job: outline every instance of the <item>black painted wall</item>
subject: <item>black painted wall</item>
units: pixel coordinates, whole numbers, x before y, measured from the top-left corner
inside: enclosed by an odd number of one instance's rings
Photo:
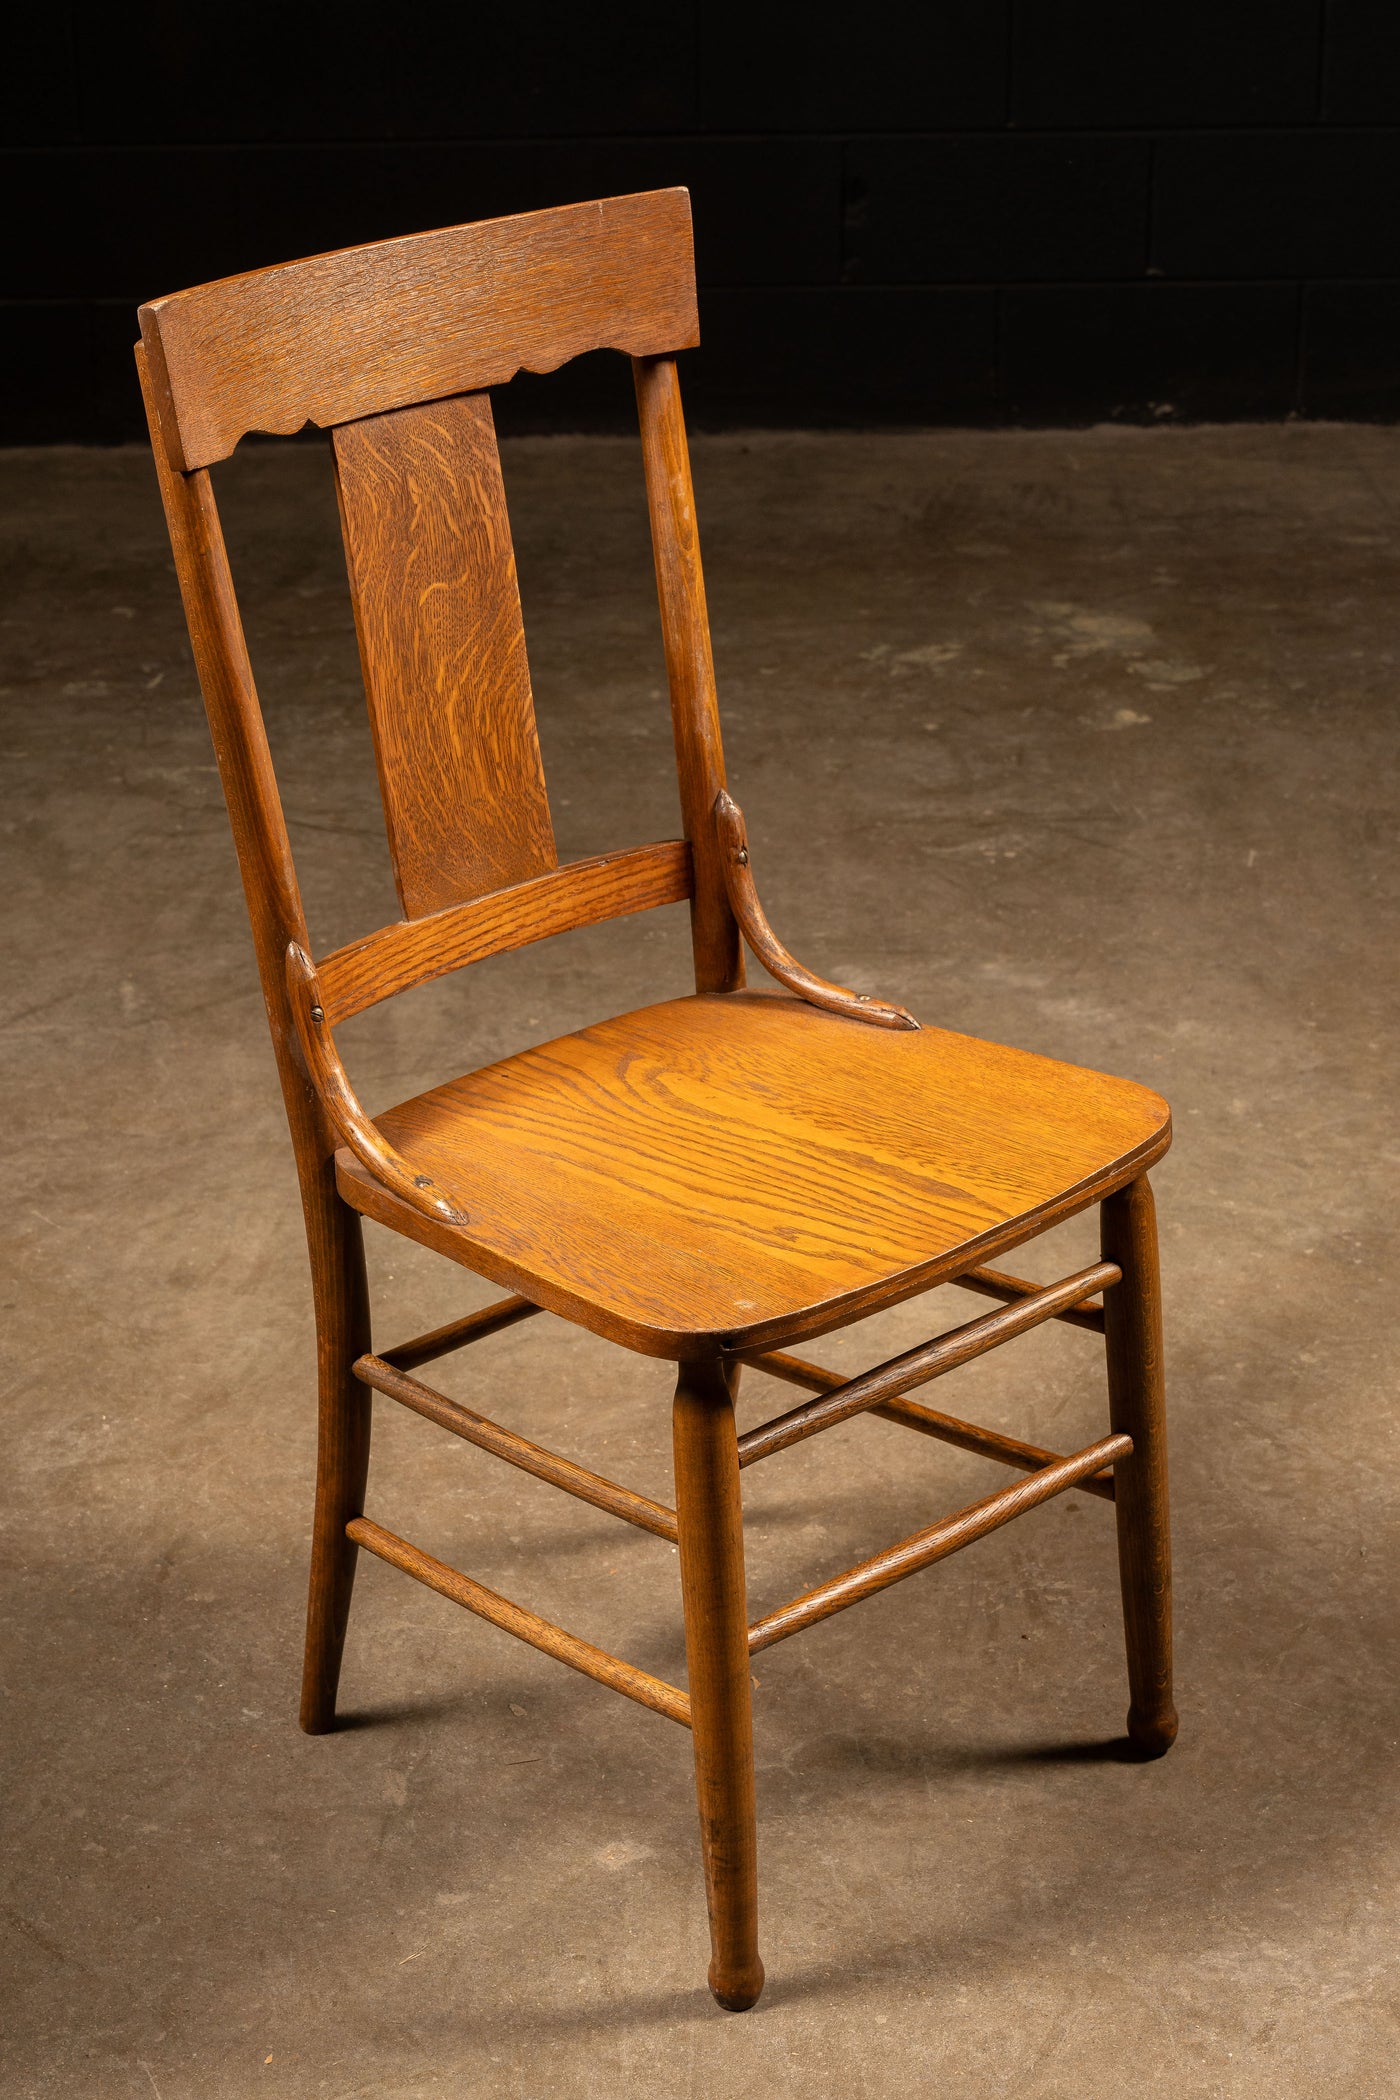
[[[1400,399],[1400,0],[671,0],[371,6],[360,0],[71,0],[30,8],[8,37],[3,77],[6,259],[0,279],[0,441],[119,440],[141,432],[129,352],[137,300],[206,279],[354,241],[618,191],[683,182],[693,191],[705,347],[687,360],[687,404],[699,425],[1083,421],[1111,417],[1395,416]],[[611,357],[511,389],[516,424],[597,427],[631,413],[625,375]]]

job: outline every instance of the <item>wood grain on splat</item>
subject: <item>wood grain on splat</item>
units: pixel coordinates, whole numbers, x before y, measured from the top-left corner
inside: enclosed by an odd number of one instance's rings
[[[516,572],[489,396],[478,393],[344,425],[334,433],[337,482],[356,623],[395,880],[409,920],[546,873],[557,861],[535,721]]]

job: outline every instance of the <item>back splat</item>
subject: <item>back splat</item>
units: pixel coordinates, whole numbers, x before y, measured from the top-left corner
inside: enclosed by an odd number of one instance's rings
[[[515,565],[489,395],[482,391],[340,425],[333,434],[338,493],[356,625],[395,879],[405,916],[412,919],[549,871],[557,859],[536,728]]]

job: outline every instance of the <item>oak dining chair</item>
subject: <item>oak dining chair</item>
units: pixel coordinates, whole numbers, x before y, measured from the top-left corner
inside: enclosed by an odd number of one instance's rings
[[[181,590],[235,839],[304,1203],[318,1339],[319,1437],[301,1725],[331,1730],[357,1554],[363,1548],[491,1623],[691,1731],[717,2001],[737,2011],[760,1994],[750,1657],[911,1576],[1069,1488],[1115,1505],[1133,1747],[1153,1757],[1171,1745],[1170,1580],[1156,1233],[1147,1173],[1171,1142],[1167,1105],[1140,1085],[918,1023],[902,1006],[833,985],[798,964],[764,917],[742,813],[727,792],[676,354],[698,342],[689,197],[673,188],[388,240],[203,285],[142,306],[137,356]],[[632,359],[668,676],[683,836],[558,865],[536,727],[490,390],[598,348]],[[313,954],[209,475],[249,433],[291,434],[310,422],[328,431],[383,807],[402,918],[329,953]],[[497,1594],[385,1528],[364,1510],[373,1393],[678,1548],[688,1688],[682,1690]],[[684,900],[690,905],[695,991],[536,1045],[372,1116],[361,1104],[335,1044],[338,1024],[407,989],[548,936]],[[744,1469],[863,1414],[1015,1468],[1017,1480],[748,1622],[740,1486]],[[675,1368],[674,1508],[606,1479],[426,1384],[420,1367],[544,1310]],[[1105,1338],[1109,1433],[1068,1456],[968,1423],[909,1397],[932,1380],[1051,1319]],[[372,1342],[361,1219],[402,1234],[509,1292],[497,1304],[395,1347]],[[997,1306],[850,1379],[792,1350],[915,1295],[954,1282]],[[1093,1204],[1100,1207],[1102,1259],[1045,1288],[987,1263]],[[740,1366],[757,1366],[809,1397],[742,1435],[735,1428]],[[746,943],[774,985],[745,988]]]

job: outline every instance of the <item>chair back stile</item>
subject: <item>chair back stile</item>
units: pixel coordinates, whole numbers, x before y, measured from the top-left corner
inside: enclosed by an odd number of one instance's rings
[[[300,1052],[286,984],[285,959],[290,944],[308,944],[306,921],[283,810],[208,469],[177,471],[160,439],[163,423],[144,343],[136,351],[138,371],[155,441],[153,451],[182,597],[237,854],[266,1009],[308,1217],[322,1214],[333,1187],[333,1135]],[[316,1202],[311,1191],[319,1180],[323,1200]]]
[[[716,801],[726,784],[709,626],[685,426],[674,358],[633,358],[653,546],[665,649],[683,827],[693,855],[692,935],[697,992],[725,992],[744,984],[742,944],[726,881],[715,814]]]

